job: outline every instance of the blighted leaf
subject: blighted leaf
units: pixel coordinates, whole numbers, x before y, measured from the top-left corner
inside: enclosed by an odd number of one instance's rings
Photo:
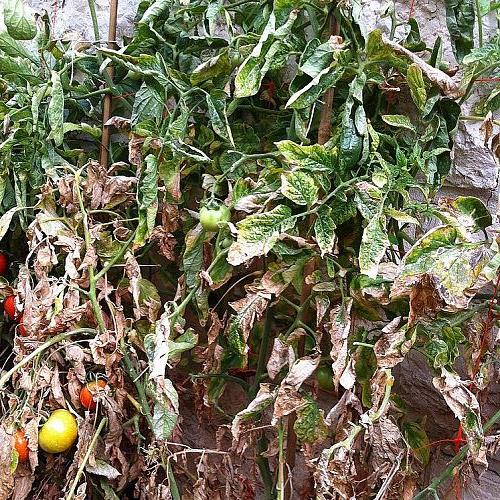
[[[359,252],[359,259],[360,271],[370,277],[375,278],[378,272],[378,266],[390,244],[385,226],[385,216],[379,216],[370,220],[363,233],[362,240]]]
[[[249,426],[250,423],[258,418],[266,408],[270,406],[276,397],[276,389],[272,390],[271,384],[261,384],[258,394],[253,401],[251,401],[248,407],[238,413],[234,418],[231,427],[231,431],[233,440],[232,449],[241,454],[245,449],[248,441],[243,433]]]
[[[408,325],[404,325],[400,326],[401,317],[397,317],[382,329],[382,335],[377,341],[374,346],[374,352],[377,359],[377,365],[381,368],[392,368],[401,362],[412,347],[416,337],[415,333],[407,340]]]
[[[419,66],[415,64],[411,64],[408,69],[407,75],[407,79],[410,90],[411,96],[414,102],[418,109],[422,110],[424,107],[427,100],[427,96],[422,71]]]
[[[419,221],[416,218],[405,212],[391,208],[384,208],[384,214],[394,219],[399,222],[404,223],[408,223],[418,225],[420,225]]]
[[[161,440],[168,440],[171,436],[177,421],[179,407],[178,395],[172,383],[169,379],[162,379],[157,387],[156,402],[153,409],[153,431],[156,439]]]
[[[191,74],[190,79],[191,83],[196,86],[204,81],[209,80],[222,75],[230,74],[232,65],[226,50],[211,58],[197,66]]]
[[[312,397],[307,395],[304,397],[305,403],[297,412],[297,417],[294,426],[294,430],[299,440],[304,443],[313,443],[326,439],[328,430],[324,419],[323,410],[320,410],[317,404]]]
[[[304,205],[311,206],[317,201],[319,189],[312,175],[308,173],[297,170],[299,171],[286,172],[281,175],[281,191],[283,195],[298,205]]]
[[[30,40],[34,38],[37,32],[36,25],[33,18],[34,17],[29,8],[26,9],[22,0],[5,0],[4,5],[4,22],[10,36],[16,40]]]
[[[403,128],[414,132],[416,131],[415,127],[411,122],[409,118],[405,115],[382,115],[383,121],[389,125],[398,128]]]
[[[443,368],[441,371],[441,376],[433,377],[433,385],[443,396],[448,406],[460,421],[470,447],[469,453],[472,459],[478,464],[485,465],[486,461],[484,445],[484,438],[480,414],[480,408],[477,399],[474,395],[468,388],[466,383],[460,379],[458,375]]]
[[[260,214],[251,215],[237,223],[238,235],[237,241],[231,245],[227,259],[231,265],[236,266],[256,256],[265,255],[271,250],[281,234],[295,226],[295,220],[292,216],[291,209],[283,205],[279,205],[270,211]]]
[[[407,442],[416,458],[425,466],[429,463],[430,453],[429,439],[424,429],[416,422],[406,422],[402,424],[402,428],[406,442]]]
[[[9,229],[12,219],[16,212],[23,209],[22,207],[13,207],[2,215],[0,219],[0,241],[4,237]]]
[[[288,162],[302,169],[310,170],[312,172],[330,172],[334,170],[337,164],[337,153],[335,149],[327,149],[324,145],[316,144],[309,146],[300,145],[288,140],[284,140],[275,144]]]
[[[274,424],[278,419],[295,411],[304,404],[304,402],[298,391],[304,381],[310,377],[319,365],[321,356],[312,357],[308,356],[296,360],[290,368],[289,372],[279,387],[274,409],[273,420]]]
[[[401,264],[401,271],[394,283],[391,293],[392,297],[410,296],[415,291],[418,284],[427,283],[421,291],[436,296],[432,301],[433,306],[429,309],[429,298],[425,301],[418,299],[418,304],[422,305],[427,304],[426,309],[428,314],[432,309],[441,307],[440,301],[443,301],[447,309],[453,311],[466,308],[472,297],[472,290],[482,270],[492,258],[491,252],[484,243],[473,243],[458,241],[458,231],[451,226],[440,226],[431,230],[419,240],[415,244],[405,256]],[[419,311],[415,300],[412,317],[418,317]]]
[[[441,199],[439,203],[441,208],[448,212],[458,223],[458,225],[473,233],[485,229],[492,224],[492,218],[488,209],[480,199],[470,196],[460,196],[454,199]]]
[[[334,247],[336,238],[335,231],[336,225],[331,215],[331,210],[328,206],[318,211],[316,220],[314,225],[315,237],[321,252],[322,257],[326,254],[332,252]]]
[[[156,157],[150,154],[145,159],[145,167],[140,179],[137,193],[139,213],[139,219],[134,242],[135,247],[143,246],[152,233],[155,223],[158,206],[158,199],[157,195],[158,191],[158,170]]]
[[[90,473],[105,477],[111,480],[115,479],[121,475],[119,471],[105,461],[98,459],[96,459],[93,465],[89,463],[86,465],[85,470]]]
[[[229,321],[225,332],[231,347],[236,352],[242,355],[246,354],[248,347],[246,344],[251,331],[256,321],[260,319],[266,308],[272,296],[259,286],[246,286],[247,292],[246,296],[229,304],[238,313],[232,316]]]
[[[328,325],[330,336],[331,345],[332,345],[330,354],[332,361],[333,378],[335,386],[337,390],[343,372],[347,364],[348,344],[348,338],[351,327],[351,311],[353,303],[353,298],[348,298],[345,304],[340,304],[332,308],[330,312],[330,321]]]
[[[285,342],[278,337],[274,338],[272,350],[267,363],[267,372],[271,380],[274,380],[281,370],[288,364],[289,356],[289,350],[290,346],[285,343]]]
[[[164,15],[164,13],[172,4],[172,0],[154,0],[144,13],[142,17],[138,22],[138,24],[152,24],[159,16]]]
[[[59,146],[63,143],[64,137],[64,93],[59,73],[52,71],[51,82],[52,86],[51,91],[51,97],[48,108],[48,119],[51,130],[50,136],[54,141],[57,146]]]

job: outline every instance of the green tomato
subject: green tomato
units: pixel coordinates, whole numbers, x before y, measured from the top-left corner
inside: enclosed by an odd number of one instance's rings
[[[219,223],[226,222],[230,220],[231,213],[229,208],[224,205],[220,205],[217,207],[209,206],[202,207],[200,211],[200,222],[202,226],[206,231],[213,232],[220,231]]]
[[[320,366],[316,371],[316,377],[320,388],[326,391],[332,391],[334,388],[333,377],[333,373],[332,369],[327,366]]]
[[[227,237],[223,239],[220,245],[222,247],[220,248],[226,249],[230,247],[233,242],[233,240],[231,237]]]

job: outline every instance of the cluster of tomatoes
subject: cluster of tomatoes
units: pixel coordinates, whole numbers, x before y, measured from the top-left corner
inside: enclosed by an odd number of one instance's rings
[[[57,409],[51,413],[48,419],[39,430],[38,443],[41,449],[48,453],[59,453],[64,452],[71,448],[77,439],[78,427],[75,417],[67,409]],[[79,396],[81,405],[87,410],[94,410],[97,406],[96,398],[107,386],[107,382],[103,379],[98,379],[85,385],[81,390]],[[24,337],[28,335],[23,323],[23,314],[18,314],[15,305],[15,295],[11,295],[4,298],[3,305],[5,314],[10,320],[18,322],[18,333]],[[13,447],[17,452],[19,463],[27,462],[29,455],[28,438],[23,429],[17,429],[13,437]],[[4,253],[0,253],[0,276],[7,274],[9,266],[8,258]]]

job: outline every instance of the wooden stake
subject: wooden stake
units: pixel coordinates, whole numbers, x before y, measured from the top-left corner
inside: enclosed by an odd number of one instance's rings
[[[295,465],[297,442],[297,438],[294,430],[294,426],[296,419],[296,413],[294,412],[287,417],[287,438],[286,445],[287,481],[284,495],[286,500],[290,500],[293,495],[292,487],[290,477]],[[330,139],[331,133],[331,119],[333,106],[334,88],[330,88],[323,94],[323,105],[321,110],[318,134],[317,143],[321,145],[325,144]],[[331,9],[329,15],[329,36],[335,35],[340,33],[340,27],[334,15],[335,4]],[[303,283],[301,295],[301,304],[305,303],[308,299],[312,290],[312,284]],[[313,273],[316,267],[316,261],[312,259],[304,266],[304,277]],[[304,357],[305,347],[305,337],[303,336],[299,339],[298,352],[298,358]],[[303,323],[308,324],[311,318],[310,309],[308,306],[304,311],[301,319]],[[310,214],[308,222],[310,227],[314,224],[314,216]],[[312,483],[309,487],[313,488]],[[312,478],[308,479],[312,482]]]
[[[111,117],[112,111],[112,95],[106,94],[103,100],[103,123],[100,156],[100,164],[106,167],[108,166],[109,153],[110,137],[111,131],[109,126],[105,125]],[[117,12],[118,8],[118,0],[111,0],[110,5],[109,25],[108,34],[108,48],[112,49],[116,48]],[[106,70],[108,73],[110,81],[114,75],[114,68],[109,64]]]

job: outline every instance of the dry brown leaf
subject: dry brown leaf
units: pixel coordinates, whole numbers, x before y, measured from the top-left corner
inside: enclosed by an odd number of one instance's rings
[[[396,317],[381,330],[383,334],[374,345],[374,351],[377,358],[377,364],[379,368],[392,368],[401,362],[409,351],[413,343],[414,339],[406,339],[407,328],[406,324],[400,327],[401,317]]]
[[[333,361],[332,366],[334,383],[337,390],[342,374],[346,368],[348,347],[347,342],[351,325],[351,311],[353,299],[349,298],[344,305],[340,304],[334,307],[330,312],[330,322],[328,326],[330,333],[330,338],[332,346],[330,354]]]

